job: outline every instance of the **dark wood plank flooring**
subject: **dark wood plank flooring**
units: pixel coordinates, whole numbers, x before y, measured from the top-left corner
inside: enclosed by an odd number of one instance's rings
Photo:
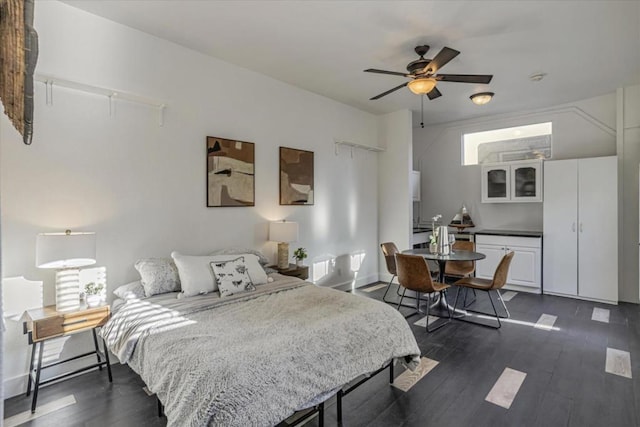
[[[640,420],[640,306],[626,303],[614,306],[565,298],[520,293],[507,303],[513,322],[505,322],[499,331],[457,321],[431,334],[413,324],[422,316],[412,316],[408,320],[424,356],[441,362],[406,393],[388,385],[388,375],[379,374],[344,399],[344,426],[637,426]],[[155,398],[144,393],[141,379],[126,366],[113,365],[114,383],[109,385],[105,374],[96,371],[41,389],[39,406],[73,393],[77,403],[24,424],[30,426],[165,426],[166,418],[157,418]],[[505,409],[484,400],[506,366],[528,374],[510,408]],[[631,352],[632,379],[605,373],[606,347]],[[29,410],[30,398],[18,396],[5,401],[5,417]],[[542,313],[557,316],[553,330],[535,329],[535,325]],[[610,323],[590,320],[594,306],[610,310]],[[327,426],[336,425],[336,408],[333,398],[327,408],[325,420]],[[385,288],[368,293],[356,289],[355,294],[381,299]],[[489,308],[485,293],[479,293],[477,305],[481,308]],[[318,425],[313,419],[308,425]],[[396,368],[396,376],[403,371]],[[395,288],[389,294],[395,296]]]

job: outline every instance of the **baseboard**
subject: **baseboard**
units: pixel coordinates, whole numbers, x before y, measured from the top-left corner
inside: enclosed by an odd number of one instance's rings
[[[508,290],[512,291],[530,293],[536,294],[540,294],[542,293],[540,288],[509,284],[507,284],[503,286],[503,290]]]
[[[371,274],[371,275],[360,277],[356,279],[354,286],[356,288],[362,287],[375,282],[379,281],[379,274]],[[328,287],[337,288],[341,287],[350,286],[354,283],[351,279],[343,282],[332,284]]]
[[[398,284],[397,279],[397,277],[385,272],[386,273],[380,273],[379,276],[379,281],[381,281],[387,283],[393,278],[394,279],[393,283]]]
[[[21,375],[6,379],[3,382],[3,398],[5,399],[26,393],[27,379],[27,373]]]
[[[582,300],[595,302],[607,304],[612,305],[618,305],[618,302],[616,301],[603,300],[599,299],[585,297],[576,295],[572,295],[559,293],[549,292],[545,291],[544,294],[547,295],[569,298]]]

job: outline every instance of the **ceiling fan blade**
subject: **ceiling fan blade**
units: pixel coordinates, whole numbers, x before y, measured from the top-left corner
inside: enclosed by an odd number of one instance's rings
[[[431,91],[427,93],[428,98],[431,100],[435,99],[443,95],[441,93],[437,88],[438,87],[434,87]]]
[[[371,98],[369,99],[372,100],[376,100],[387,95],[404,87],[407,86],[408,82],[406,82],[402,84],[389,90]]]
[[[376,69],[367,69],[362,71],[366,72],[375,73],[392,75],[396,75],[404,77],[408,75],[405,73],[389,71]]]
[[[452,82],[473,83],[477,83],[488,84],[492,79],[493,75],[478,75],[456,74],[440,74],[433,77],[439,81]]]
[[[441,68],[458,55],[460,52],[456,50],[446,47],[444,47],[430,62],[423,70],[424,73],[436,74],[437,70]]]

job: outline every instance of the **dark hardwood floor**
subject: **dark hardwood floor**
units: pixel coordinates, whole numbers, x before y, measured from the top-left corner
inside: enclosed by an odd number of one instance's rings
[[[344,399],[344,426],[637,426],[640,418],[640,306],[624,303],[614,306],[558,297],[517,293],[507,304],[512,316],[499,331],[456,321],[431,334],[413,323],[423,317],[417,315],[407,319],[422,350],[422,356],[440,362],[406,393],[388,385],[388,375],[380,373]],[[41,389],[38,407],[72,394],[78,402],[23,424],[32,426],[165,426],[166,418],[157,418],[155,398],[144,393],[142,381],[127,366],[115,365],[113,369],[114,383],[109,384],[104,374],[96,371]],[[525,373],[525,378],[508,410],[484,400],[487,395],[507,367]],[[632,378],[605,372],[608,347],[630,353]],[[29,410],[30,399],[19,395],[5,401],[5,418]],[[326,412],[325,425],[336,426],[335,400],[331,399]],[[594,306],[609,310],[609,323],[592,320]],[[535,328],[542,314],[557,316],[551,329]],[[356,289],[355,294],[381,299],[385,287],[369,292]],[[489,307],[486,294],[479,292],[477,306],[485,309]],[[398,366],[396,376],[404,370]],[[308,425],[317,425],[315,418]]]

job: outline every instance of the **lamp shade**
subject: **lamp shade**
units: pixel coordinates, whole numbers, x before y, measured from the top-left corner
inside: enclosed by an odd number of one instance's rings
[[[271,222],[269,229],[269,240],[273,241],[282,242],[293,242],[298,240],[298,222],[282,221],[278,222]]]
[[[40,268],[51,269],[76,268],[96,263],[96,234],[92,232],[72,232],[68,230],[64,233],[42,233],[37,235],[36,242],[36,267]]]
[[[437,82],[434,78],[418,78],[409,82],[408,85],[409,89],[415,94],[419,95],[423,95],[429,93],[435,87]]]

